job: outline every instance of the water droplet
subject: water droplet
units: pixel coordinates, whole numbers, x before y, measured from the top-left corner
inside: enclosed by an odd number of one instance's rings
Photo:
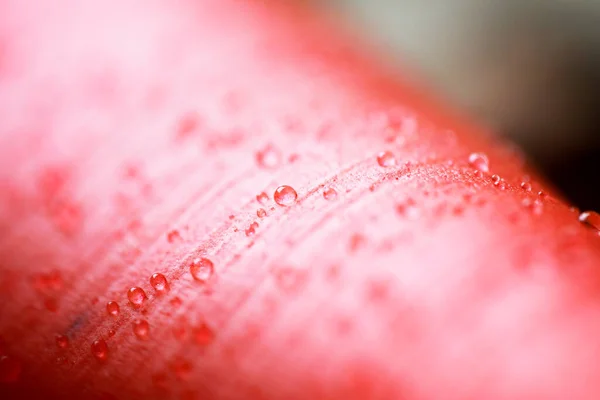
[[[130,302],[133,306],[137,307],[141,306],[144,302],[146,298],[146,294],[145,294],[144,290],[138,287],[134,287],[130,288],[127,294],[128,298]]]
[[[378,164],[382,167],[392,167],[396,165],[396,160],[394,154],[388,151],[385,151],[378,154],[377,159]]]
[[[69,340],[67,336],[63,335],[56,335],[55,339],[57,347],[63,349],[67,348],[69,345]]]
[[[473,168],[482,172],[487,173],[489,172],[489,161],[486,155],[482,153],[471,153],[469,156],[468,161],[472,168]]]
[[[112,316],[118,316],[120,312],[120,308],[117,302],[111,301],[109,301],[106,306],[107,313]]]
[[[259,227],[259,224],[255,222],[253,222],[245,231],[246,236],[249,237],[254,236],[255,234],[256,229]]]
[[[409,220],[417,220],[420,216],[420,211],[414,199],[408,199],[402,203],[396,204],[396,211],[400,216]]]
[[[150,281],[152,287],[158,292],[164,292],[168,290],[168,283],[166,278],[163,274],[159,273],[156,273],[151,276]]]
[[[581,213],[579,217],[579,221],[596,230],[600,231],[600,216],[597,212],[591,211],[587,211],[582,213]]]
[[[545,199],[549,196],[543,191],[541,189],[538,193],[538,196],[543,199]]]
[[[327,189],[323,191],[323,196],[325,199],[330,201],[335,200],[337,199],[338,195],[337,191],[333,188],[327,188]]]
[[[204,283],[210,279],[214,272],[214,265],[212,261],[206,258],[197,258],[192,261],[192,263],[190,267],[190,271],[194,279]]]
[[[259,208],[257,211],[257,215],[259,218],[263,218],[267,216],[267,212],[262,208]]]
[[[306,280],[307,276],[303,271],[300,271],[294,268],[287,267],[275,270],[275,278],[278,285],[284,291],[292,293],[298,291],[302,287]]]
[[[91,346],[91,351],[93,355],[97,360],[101,361],[105,361],[108,357],[108,347],[106,343],[103,339],[99,339],[99,340],[94,341]]]
[[[193,329],[193,333],[194,339],[197,344],[201,346],[206,346],[210,344],[214,340],[215,334],[213,330],[204,322],[197,326]]]
[[[284,186],[279,186],[276,190],[274,194],[274,199],[277,204],[281,206],[291,206],[296,202],[297,198],[297,192],[293,188],[289,186],[283,185]]]
[[[281,162],[281,154],[278,149],[273,146],[269,144],[262,149],[256,152],[256,161],[259,166],[263,168],[274,168],[278,166]]]
[[[175,308],[179,308],[182,304],[182,302],[180,298],[179,297],[175,297],[170,300],[170,302],[171,306]]]
[[[109,337],[113,337],[116,333],[116,331],[111,329],[111,330],[108,331],[108,335]]]
[[[492,182],[494,185],[498,185],[500,183],[501,179],[502,178],[498,175],[495,174],[491,176]]]
[[[176,376],[178,380],[187,380],[187,379],[193,368],[192,364],[189,361],[185,360],[176,360],[171,366],[171,368]]]
[[[177,241],[181,240],[181,236],[178,230],[173,230],[167,233],[167,239],[169,243],[173,243]]]
[[[529,198],[526,198],[522,200],[522,205],[527,208],[535,215],[541,215],[543,212],[543,204],[541,200],[539,199],[533,200]]]
[[[141,340],[145,340],[148,338],[149,334],[149,327],[150,329],[148,322],[145,320],[135,320],[133,323],[133,331],[137,338]]]
[[[520,187],[524,190],[528,192],[530,192],[532,190],[532,186],[530,182],[526,181],[522,181],[524,182],[521,182]]]
[[[22,368],[21,362],[17,359],[11,356],[2,356],[0,359],[0,382],[7,383],[15,382],[19,380],[21,374]]]
[[[261,204],[264,205],[269,201],[269,197],[268,196],[265,192],[262,192],[256,196],[257,201]]]

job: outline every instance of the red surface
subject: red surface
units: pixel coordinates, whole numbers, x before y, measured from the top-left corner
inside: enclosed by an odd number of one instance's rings
[[[594,229],[578,222],[578,214],[553,196],[538,195],[542,185],[532,176],[530,192],[521,157],[401,83],[395,83],[348,39],[334,35],[335,29],[305,11],[284,8],[279,2],[225,0],[155,1],[4,0],[0,2],[0,354],[0,397],[107,399],[199,398],[213,399],[597,399],[600,394],[598,295],[600,241]],[[297,193],[296,203],[280,207],[273,198],[277,186],[290,185]],[[204,257],[214,266],[195,281],[189,268]],[[136,286],[147,294],[140,307],[131,307],[127,292]],[[155,272],[166,276],[168,288],[157,292],[150,281]],[[121,310],[109,315],[106,303],[116,301]]]

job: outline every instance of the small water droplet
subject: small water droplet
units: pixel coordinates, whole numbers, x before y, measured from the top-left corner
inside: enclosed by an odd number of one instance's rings
[[[262,192],[256,196],[257,201],[262,205],[264,205],[269,201],[269,197],[268,196],[265,192]]]
[[[180,298],[179,297],[175,297],[170,300],[170,302],[171,306],[175,308],[179,308],[182,304],[182,302]]]
[[[523,190],[528,191],[528,192],[532,190],[532,188],[531,183],[527,181],[522,181],[524,182],[521,182],[520,186]]]
[[[138,287],[134,287],[130,288],[127,294],[128,298],[130,302],[133,306],[137,307],[141,306],[144,302],[146,298],[146,294],[145,294],[144,290]]]
[[[323,196],[325,199],[330,201],[335,200],[337,199],[338,195],[337,191],[333,188],[327,188],[327,189],[323,191]]]
[[[591,211],[585,211],[587,212],[582,212],[579,217],[579,221],[596,230],[600,231],[600,216],[597,212]]]
[[[522,205],[528,209],[535,215],[541,215],[543,212],[543,204],[541,200],[537,199],[533,200],[529,198],[526,198],[522,200]]]
[[[210,279],[214,272],[214,265],[212,261],[206,258],[197,258],[192,261],[192,263],[190,267],[190,271],[194,279],[201,282],[206,282]]]
[[[111,301],[109,301],[106,306],[107,313],[112,316],[118,316],[120,312],[120,308],[117,302]]]
[[[385,151],[378,154],[377,159],[378,164],[382,167],[392,167],[396,165],[396,160],[394,154],[389,151]]]
[[[60,335],[56,335],[55,339],[57,347],[61,349],[64,349],[68,347],[69,345],[69,340],[67,336],[58,334]]]
[[[150,281],[152,287],[158,292],[164,292],[168,290],[168,283],[166,278],[163,274],[159,273],[156,273],[151,276]]]
[[[113,337],[116,333],[116,331],[111,329],[112,330],[108,330],[108,333],[107,333],[109,337]]]
[[[265,218],[267,216],[267,212],[262,208],[259,208],[257,211],[257,216],[260,218]]]
[[[91,346],[91,351],[93,355],[97,360],[101,361],[105,361],[108,357],[108,347],[106,343],[103,339],[99,339],[99,340],[94,341]]]
[[[492,182],[494,185],[498,185],[501,180],[501,177],[498,175],[495,174],[491,176]]]
[[[17,359],[11,356],[2,356],[0,359],[0,382],[7,383],[15,382],[19,380],[21,374],[22,368],[21,362]]]
[[[542,190],[541,189],[538,193],[538,196],[543,199],[545,199],[549,196]]]
[[[278,285],[281,289],[287,292],[293,293],[298,291],[302,287],[305,282],[307,277],[305,273],[294,268],[287,267],[275,270],[275,278]]]
[[[215,334],[213,330],[204,322],[197,326],[193,329],[193,333],[194,339],[197,344],[201,346],[206,346],[210,344],[214,340]]]
[[[140,319],[133,321],[133,331],[137,338],[141,340],[145,340],[148,338],[149,334],[149,328],[150,330],[149,323],[145,320],[138,320]]]
[[[400,216],[409,220],[417,220],[420,216],[420,211],[415,201],[412,198],[396,205],[396,211]]]
[[[296,202],[297,198],[297,192],[292,187],[285,185],[278,187],[275,191],[274,195],[274,199],[277,204],[281,206],[291,206]]]
[[[176,376],[178,380],[187,380],[187,379],[193,368],[192,364],[189,361],[185,360],[176,360],[171,366],[171,368]]]
[[[254,236],[255,234],[256,229],[259,227],[259,224],[255,222],[253,222],[245,231],[246,236],[249,237]]]
[[[489,171],[489,161],[486,155],[482,153],[471,153],[469,156],[468,161],[471,166],[471,167],[484,173],[488,173]]]
[[[262,149],[256,152],[256,161],[258,165],[263,168],[269,168],[269,169],[277,167],[281,162],[281,154],[278,149],[273,146],[269,144]]]
[[[170,243],[174,243],[180,240],[181,240],[181,236],[178,230],[171,230],[171,231],[167,233],[167,241]]]

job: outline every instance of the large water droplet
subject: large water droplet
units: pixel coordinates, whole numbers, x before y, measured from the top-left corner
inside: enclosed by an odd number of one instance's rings
[[[482,153],[471,153],[469,156],[468,161],[472,168],[473,168],[482,172],[487,173],[489,172],[489,161],[486,155]]]
[[[55,339],[57,347],[61,349],[64,349],[68,347],[69,345],[69,340],[67,336],[58,334],[60,335],[56,335]]]
[[[256,153],[256,160],[258,165],[263,168],[274,168],[280,165],[281,161],[281,154],[278,149],[271,145],[267,145]]]
[[[133,306],[137,307],[141,306],[144,302],[146,298],[146,294],[145,294],[144,290],[138,287],[134,287],[130,288],[127,294],[128,298],[130,302]]]
[[[21,373],[22,369],[22,365],[20,361],[16,358],[11,356],[2,356],[0,359],[0,382],[7,383],[15,382],[19,380]]]
[[[600,231],[600,216],[597,212],[591,211],[587,211],[582,213],[581,213],[579,217],[579,221],[596,230]]]
[[[149,323],[145,320],[135,320],[133,323],[133,331],[137,338],[141,340],[145,340],[148,338],[149,334]]]
[[[332,201],[337,199],[338,195],[337,191],[333,188],[328,188],[323,191],[323,197],[327,200]]]
[[[262,205],[264,205],[269,201],[269,197],[268,196],[265,192],[262,192],[256,196],[257,201]]]
[[[260,218],[265,218],[267,216],[267,212],[262,208],[259,208],[257,211],[257,216]]]
[[[106,306],[107,313],[112,316],[118,316],[120,312],[120,308],[117,302],[111,301],[109,301]]]
[[[150,281],[152,287],[158,292],[164,292],[168,290],[168,283],[166,278],[163,274],[159,273],[156,273],[151,276]]]
[[[214,272],[214,265],[212,261],[206,258],[197,258],[192,261],[192,263],[190,267],[190,271],[194,279],[204,283],[210,279]]]
[[[297,198],[297,192],[292,187],[285,185],[278,187],[275,191],[274,195],[274,199],[277,204],[281,206],[291,206],[296,202]]]
[[[378,154],[377,159],[378,164],[382,167],[392,167],[396,165],[396,159],[393,153],[392,153],[388,151],[385,151]]]
[[[94,341],[91,346],[91,351],[93,355],[97,360],[101,361],[105,361],[108,357],[108,347],[106,343],[103,339],[99,339],[99,340]]]
[[[193,329],[193,333],[194,339],[196,343],[202,346],[206,346],[210,344],[214,340],[215,334],[213,330],[204,322],[197,326]]]

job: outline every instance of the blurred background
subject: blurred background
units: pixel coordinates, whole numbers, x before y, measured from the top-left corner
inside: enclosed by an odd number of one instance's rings
[[[576,205],[584,209],[600,209],[600,190],[596,190],[600,165],[600,139],[598,117],[600,94],[600,0],[312,0],[341,14],[370,40],[414,71],[441,96],[499,133],[513,139],[525,150],[531,161]]]

